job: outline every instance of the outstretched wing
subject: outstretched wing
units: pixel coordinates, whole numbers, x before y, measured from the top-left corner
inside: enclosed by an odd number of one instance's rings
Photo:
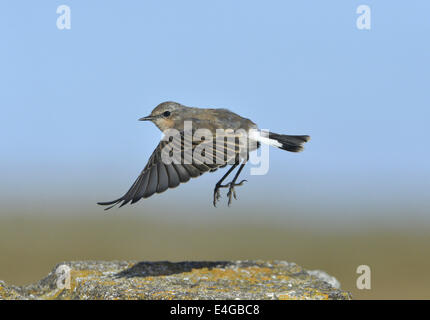
[[[214,171],[218,168],[231,164],[238,158],[241,143],[236,134],[233,139],[229,139],[232,135],[226,135],[220,138],[224,140],[224,147],[221,153],[216,151],[215,140],[211,141],[194,141],[191,134],[180,132],[180,139],[171,139],[168,141],[161,141],[152,154],[143,170],[125,195],[115,200],[107,202],[98,202],[99,205],[105,205],[110,206],[104,210],[108,210],[121,202],[120,207],[128,203],[132,204],[143,198],[147,198],[151,196],[155,193],[162,193],[168,189],[177,187],[180,183],[184,183],[209,171]],[[203,150],[203,155],[201,158],[197,157],[191,157],[189,163],[185,162],[187,152],[194,156],[194,152],[198,146]],[[210,154],[212,157],[212,161],[204,161],[204,155]],[[169,157],[173,160],[169,164],[165,160],[170,150]]]

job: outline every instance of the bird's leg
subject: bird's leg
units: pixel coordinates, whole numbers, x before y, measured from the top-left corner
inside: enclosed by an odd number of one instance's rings
[[[240,166],[233,179],[230,183],[225,186],[229,186],[229,190],[227,194],[228,198],[229,198],[228,203],[228,205],[229,207],[232,201],[232,197],[234,197],[234,199],[237,199],[236,192],[234,187],[244,185],[242,184],[248,180],[242,180],[241,182],[237,183],[236,182],[242,170],[246,164],[246,161],[244,161]]]
[[[219,200],[220,196],[219,188],[229,188],[227,195],[229,199],[228,202],[229,207],[232,202],[232,198],[237,199],[236,192],[234,187],[244,185],[242,184],[248,180],[242,180],[241,182],[237,183],[236,182],[241,172],[246,164],[245,160],[240,166],[234,177],[232,181],[226,184],[222,185],[222,183],[225,179],[238,165],[239,164],[234,164],[215,186],[214,193],[214,198],[213,202],[214,206],[216,206],[216,202]]]
[[[227,172],[217,183],[215,186],[214,191],[213,200],[213,204],[216,208],[216,203],[219,199],[220,197],[220,193],[219,189],[221,188],[225,188],[229,186],[229,184],[225,185],[222,185],[222,183],[227,177],[238,165],[236,162]]]

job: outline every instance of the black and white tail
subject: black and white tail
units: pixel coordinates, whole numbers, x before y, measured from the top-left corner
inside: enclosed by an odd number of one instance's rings
[[[310,140],[310,136],[306,135],[286,135],[273,133],[271,132],[257,131],[249,137],[255,140],[278,148],[292,152],[299,152],[303,150],[303,144]]]

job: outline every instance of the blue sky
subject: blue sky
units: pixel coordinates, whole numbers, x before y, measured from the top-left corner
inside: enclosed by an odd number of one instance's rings
[[[209,175],[125,209],[135,213],[163,211],[167,202],[176,202],[185,211],[232,212],[252,207],[256,212],[273,207],[273,215],[285,215],[285,207],[342,215],[351,208],[350,215],[379,213],[384,216],[399,208],[421,219],[427,218],[430,181],[429,140],[430,72],[430,3],[425,1],[192,1],[3,1],[0,5],[1,64],[0,81],[0,103],[2,115],[1,198],[5,212],[53,211],[60,213],[76,206],[99,215],[95,202],[114,199],[126,191],[145,164],[161,135],[153,124],[137,122],[138,118],[148,114],[160,101],[173,100],[191,106],[228,108],[251,119],[262,127],[279,133],[308,134],[313,137],[302,154],[291,154],[278,150],[271,151],[270,173],[263,177],[249,177],[247,186],[238,190],[241,201],[234,203],[232,208],[210,209],[212,188],[222,173]],[[372,12],[372,30],[358,30],[356,8],[361,4],[370,5]],[[71,7],[71,30],[58,30],[56,9],[61,3]]]

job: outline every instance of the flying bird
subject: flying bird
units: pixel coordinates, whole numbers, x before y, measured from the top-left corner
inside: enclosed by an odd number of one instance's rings
[[[121,208],[128,203],[132,204],[143,198],[147,198],[156,193],[160,193],[200,176],[206,172],[213,172],[228,165],[232,166],[216,184],[213,193],[213,203],[215,207],[220,197],[220,188],[228,188],[228,205],[232,203],[232,198],[237,198],[235,188],[242,185],[246,180],[236,182],[249,157],[249,152],[259,148],[261,142],[290,152],[299,152],[303,150],[303,144],[311,139],[308,135],[286,135],[260,131],[254,122],[226,109],[200,108],[188,107],[176,102],[167,101],[160,104],[154,108],[150,115],[139,119],[141,121],[151,121],[164,133],[175,130],[179,139],[173,136],[168,139],[162,139],[151,155],[146,165],[128,191],[121,197],[115,200],[106,202],[98,202],[99,205],[108,206],[105,211],[119,204]],[[195,140],[193,137],[199,129],[204,129],[212,136],[212,140],[204,138]],[[231,182],[223,184],[224,180],[239,166],[239,167]],[[190,161],[184,161],[188,150],[192,156],[199,153],[200,157],[191,157]],[[169,156],[173,161],[165,161]],[[214,161],[205,161],[201,158],[209,159]],[[191,124],[191,129],[187,127],[187,123]],[[219,153],[219,144],[223,147]]]

